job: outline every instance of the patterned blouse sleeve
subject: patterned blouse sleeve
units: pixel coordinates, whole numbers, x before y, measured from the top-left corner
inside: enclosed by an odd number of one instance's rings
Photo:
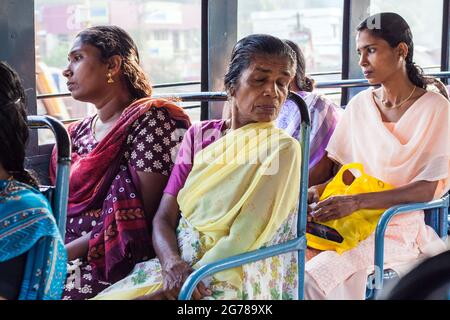
[[[152,108],[137,120],[133,123],[131,132],[127,138],[127,143],[128,147],[125,156],[131,166],[135,168],[137,171],[158,173],[169,176],[174,164],[174,160],[179,142],[177,138],[177,129],[176,122],[170,116],[167,110],[162,108]]]
[[[193,146],[194,136],[194,131],[197,125],[192,125],[187,131],[184,136],[179,148],[175,163],[164,192],[172,195],[176,197],[179,191],[183,188],[189,174],[193,166],[193,162],[194,150]]]

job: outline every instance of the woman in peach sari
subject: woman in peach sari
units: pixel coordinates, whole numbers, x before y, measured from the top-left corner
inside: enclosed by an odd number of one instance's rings
[[[363,163],[366,173],[394,186],[393,190],[347,196],[334,196],[318,203],[310,214],[313,220],[321,222],[342,218],[359,209],[380,209],[406,203],[423,202],[441,197],[449,190],[450,128],[450,104],[447,99],[438,93],[425,91],[430,81],[413,62],[413,44],[410,28],[403,18],[393,13],[382,13],[375,17],[369,17],[358,26],[357,47],[362,70],[370,84],[382,84],[378,89],[370,88],[360,93],[351,100],[335,130],[327,148],[328,157],[339,166],[354,162]],[[310,260],[306,263],[305,296],[309,299],[364,299],[368,272],[373,271],[374,237],[373,233],[356,247],[339,255],[335,251],[309,252]],[[446,247],[444,243],[431,228],[425,225],[423,211],[398,216],[392,219],[387,229],[385,239],[385,263],[391,266],[413,262],[423,255],[435,254]],[[310,188],[309,202],[317,202],[327,183]],[[375,21],[379,21],[380,25],[370,25]]]

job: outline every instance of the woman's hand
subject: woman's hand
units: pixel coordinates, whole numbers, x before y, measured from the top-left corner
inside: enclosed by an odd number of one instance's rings
[[[321,190],[320,186],[313,186],[308,189],[308,195],[307,204],[308,202],[307,211],[307,221],[312,221],[313,219],[311,215],[312,211],[313,212],[317,202],[319,201]]]
[[[308,189],[308,204],[315,203],[319,202],[320,194],[319,186],[313,186]]]
[[[90,232],[85,235],[65,245],[65,247],[67,251],[68,261],[70,261],[74,260],[78,258],[82,260],[86,258],[88,254],[89,246],[89,242],[91,235],[92,232]]]
[[[324,222],[341,218],[347,216],[360,209],[360,204],[357,195],[350,195],[348,196],[334,196],[322,201],[318,203],[310,213],[314,220],[318,222]]]
[[[194,271],[191,266],[180,258],[169,259],[162,267],[163,283],[163,288],[165,296],[170,300],[176,300],[180,291],[182,286],[186,280],[189,275]],[[205,296],[211,295],[211,291],[205,287],[205,286],[201,281],[194,291],[192,296],[194,300],[199,300]]]

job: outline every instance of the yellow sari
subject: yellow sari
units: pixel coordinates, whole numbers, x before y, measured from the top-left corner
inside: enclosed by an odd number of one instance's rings
[[[193,167],[177,199],[182,213],[182,221],[193,227],[199,236],[198,261],[192,261],[195,268],[234,255],[257,249],[270,243],[288,217],[296,214],[298,202],[300,179],[300,165],[301,153],[299,143],[283,131],[274,127],[273,123],[254,123],[233,131],[196,154]],[[126,285],[114,285],[101,293],[95,298],[104,299],[127,299],[154,292],[162,287],[162,282],[154,280],[128,289]],[[224,282],[229,286],[241,291],[243,284],[242,266],[213,275],[215,282]],[[160,264],[152,260],[140,264],[153,264],[152,269],[160,269]],[[181,255],[190,244],[179,243]]]

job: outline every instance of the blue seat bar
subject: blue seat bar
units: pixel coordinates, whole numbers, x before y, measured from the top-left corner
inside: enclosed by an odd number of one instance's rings
[[[431,220],[436,220],[433,222],[439,222],[440,226],[434,226],[432,225],[443,239],[447,238],[448,224],[444,222],[447,220],[449,201],[449,194],[440,199],[425,203],[416,203],[391,207],[383,213],[378,223],[375,233],[375,268],[374,272],[375,276],[375,286],[373,290],[373,294],[370,298],[375,298],[382,288],[383,284],[384,249],[384,238],[386,229],[391,219],[395,216],[409,212],[420,210],[427,210],[434,209],[439,213],[439,217],[435,214],[436,218],[432,217]]]
[[[204,278],[217,272],[277,255],[293,251],[298,251],[298,298],[303,301],[304,295],[304,269],[305,261],[306,239],[307,205],[308,180],[309,166],[309,153],[310,121],[309,112],[307,106],[301,97],[294,93],[290,93],[288,97],[291,100],[298,106],[302,121],[300,126],[299,137],[302,149],[301,169],[300,191],[298,207],[297,232],[297,238],[288,242],[264,248],[235,256],[229,257],[213,263],[205,265],[194,271],[186,280],[179,294],[179,300],[186,300],[190,299],[197,284]]]
[[[57,159],[56,178],[54,196],[52,207],[54,216],[63,239],[65,238],[65,231],[67,212],[67,207],[69,188],[69,179],[71,160],[71,144],[69,135],[62,122],[50,116],[30,116],[27,117],[29,127],[35,129],[50,129],[55,136],[57,151]]]

